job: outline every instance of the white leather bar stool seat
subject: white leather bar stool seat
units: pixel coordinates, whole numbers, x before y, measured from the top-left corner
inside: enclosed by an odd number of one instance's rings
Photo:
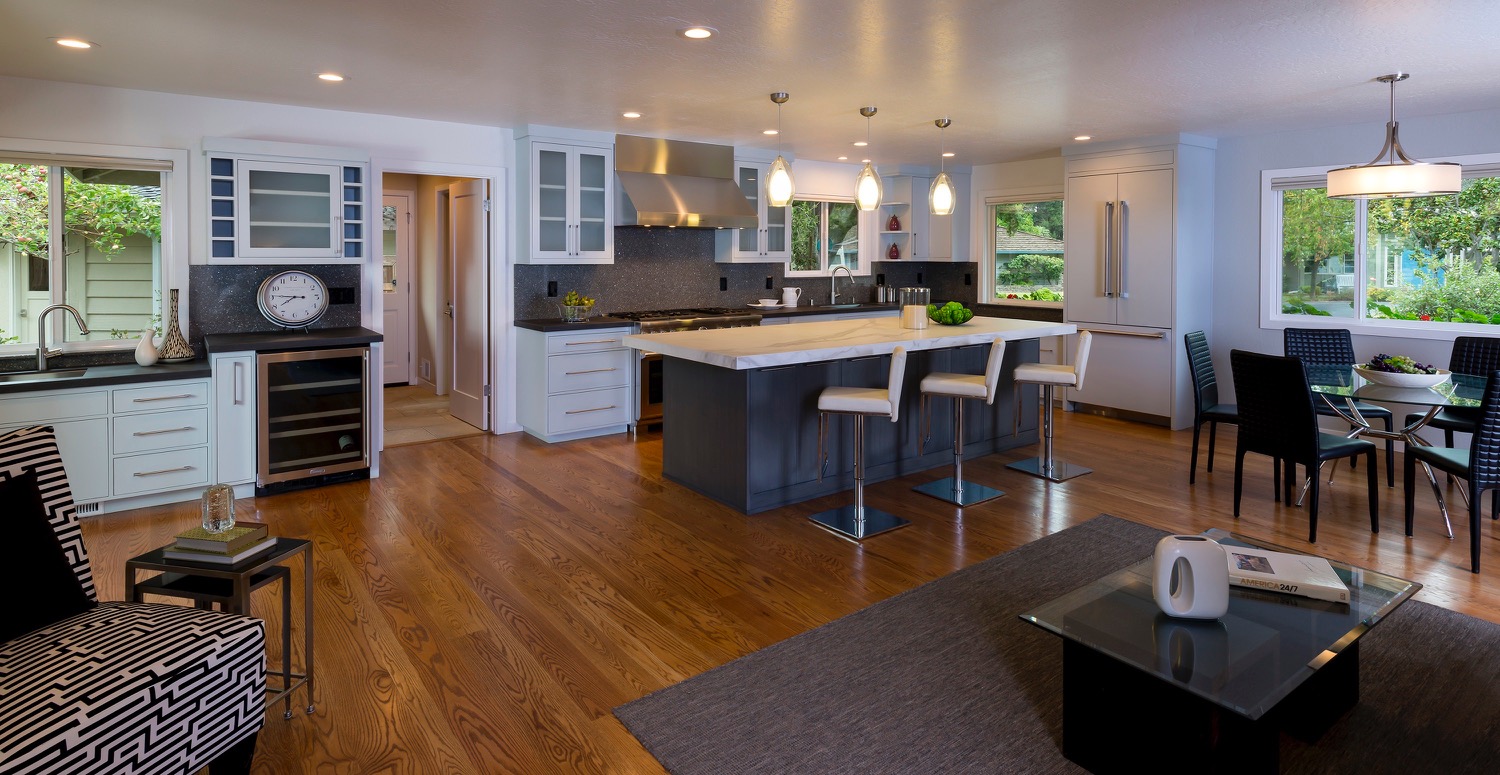
[[[843,537],[857,541],[910,524],[908,520],[864,505],[864,422],[867,417],[884,417],[895,423],[898,419],[906,362],[906,348],[898,347],[892,352],[887,388],[831,386],[823,389],[818,398],[819,420],[818,450],[819,482],[826,464],[825,440],[829,414],[847,414],[853,416],[855,461],[854,480],[855,503],[815,514],[809,517],[814,523]]]
[[[1005,351],[1005,341],[997,338],[992,342],[984,374],[977,375],[937,372],[932,373],[923,378],[920,385],[924,423],[924,430],[921,438],[923,445],[930,436],[931,420],[930,402],[931,397],[946,397],[954,399],[954,475],[916,486],[913,490],[959,506],[971,505],[1003,496],[1003,492],[985,485],[964,481],[962,477],[963,449],[963,405],[965,400],[973,399],[982,400],[987,404],[993,404]]]
[[[1090,469],[1063,461],[1053,460],[1053,427],[1054,391],[1058,386],[1082,388],[1092,337],[1089,331],[1081,331],[1078,335],[1077,348],[1073,365],[1029,363],[1018,365],[1013,373],[1018,395],[1021,384],[1038,384],[1042,386],[1042,452],[1040,456],[1011,463],[1007,467],[1057,482],[1092,472]],[[1017,401],[1017,426],[1019,422],[1019,401]]]

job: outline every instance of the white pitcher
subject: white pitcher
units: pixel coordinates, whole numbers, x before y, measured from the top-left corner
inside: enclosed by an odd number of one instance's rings
[[[155,330],[149,327],[144,329],[135,351],[135,359],[140,366],[149,366],[155,364],[159,358],[159,353],[154,343]]]
[[[801,287],[786,287],[783,289],[782,302],[787,307],[796,306],[800,298],[802,291]]]

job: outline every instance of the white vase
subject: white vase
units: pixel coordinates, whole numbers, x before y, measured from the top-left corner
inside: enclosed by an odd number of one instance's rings
[[[1229,601],[1229,580],[1227,556],[1223,547],[1213,540],[1193,535],[1176,535],[1164,538],[1157,544],[1154,555],[1153,596],[1159,608],[1170,616],[1193,619],[1215,619],[1227,613]]]
[[[135,351],[135,361],[142,366],[154,365],[159,360],[159,354],[153,340],[156,333],[154,329],[147,327],[143,332]]]

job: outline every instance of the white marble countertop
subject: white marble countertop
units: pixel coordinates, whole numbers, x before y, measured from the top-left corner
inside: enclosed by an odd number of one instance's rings
[[[899,316],[765,326],[633,335],[623,338],[625,346],[730,369],[741,370],[888,354],[901,345],[909,351],[946,348],[987,343],[997,338],[1016,340],[1077,333],[1074,324],[976,316],[961,326],[945,326],[932,323],[925,329],[902,329]]]

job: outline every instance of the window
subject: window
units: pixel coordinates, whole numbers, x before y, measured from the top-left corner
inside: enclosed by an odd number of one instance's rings
[[[1346,326],[1454,332],[1500,325],[1500,165],[1492,157],[1476,164],[1466,164],[1462,192],[1454,196],[1359,201],[1327,199],[1325,170],[1287,170],[1264,173],[1267,222],[1263,227],[1262,263],[1273,280],[1263,319],[1285,325],[1303,325],[1331,318]]]
[[[1063,203],[1060,197],[1025,201],[990,202],[989,206],[990,216],[991,267],[993,301],[1061,303],[1063,298],[1064,254],[1063,227]]]
[[[860,213],[853,202],[809,200],[794,200],[792,204],[792,259],[786,275],[824,275],[839,266],[847,266],[854,274],[867,274],[869,270],[860,260],[861,246]]]
[[[35,345],[38,315],[50,304],[69,304],[78,309],[92,332],[81,335],[68,314],[48,317],[47,340],[90,349],[109,349],[111,340],[135,339],[147,325],[159,328],[162,290],[170,276],[164,273],[164,228],[170,231],[166,194],[175,160],[34,153],[24,147],[6,150],[0,145],[0,342],[19,352]],[[163,156],[186,155],[163,150]]]

